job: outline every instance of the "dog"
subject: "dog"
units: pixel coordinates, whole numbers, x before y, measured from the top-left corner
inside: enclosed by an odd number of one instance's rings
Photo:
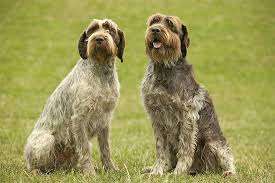
[[[115,57],[117,56],[122,62],[125,45],[124,33],[119,28],[116,23],[108,19],[102,20],[93,20],[86,30],[82,34],[79,40],[78,47],[81,58],[72,70],[59,85],[47,100],[45,107],[28,139],[25,148],[25,157],[28,170],[41,173],[48,173],[54,170],[61,169],[69,169],[74,168],[86,174],[95,174],[95,170],[91,160],[91,145],[89,141],[91,138],[97,136],[101,154],[101,160],[105,170],[116,170],[117,168],[111,159],[110,155],[109,134],[109,126],[119,95],[119,89],[120,87],[115,66]]]
[[[145,108],[152,122],[156,144],[157,159],[153,167],[145,168],[143,172],[148,173],[161,175],[166,172],[173,171],[174,174],[193,174],[202,173],[206,171],[223,171],[224,176],[235,174],[235,169],[233,156],[230,148],[220,128],[218,120],[213,103],[206,89],[205,89],[196,82],[193,72],[192,66],[186,60],[187,49],[190,43],[186,26],[181,21],[178,17],[159,14],[154,14],[148,18],[145,39],[146,53],[150,60],[142,84],[142,97]]]

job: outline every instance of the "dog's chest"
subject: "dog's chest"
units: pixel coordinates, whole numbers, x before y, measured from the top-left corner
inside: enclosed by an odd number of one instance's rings
[[[109,80],[103,80],[98,79],[95,85],[91,86],[93,89],[92,93],[91,94],[91,103],[93,108],[92,108],[96,114],[101,113],[99,114],[111,112],[115,107],[117,100],[119,96],[119,85],[118,81],[114,78],[109,81]]]
[[[112,84],[108,84],[104,85],[100,88],[98,93],[97,94],[94,99],[98,108],[98,112],[102,111],[103,113],[106,112],[111,112],[115,107],[117,100],[119,96],[119,92],[117,87],[114,83]]]
[[[180,84],[177,77],[171,73],[166,73],[163,75],[159,75],[149,70],[149,71],[144,80],[142,88],[143,101],[146,109],[150,115],[154,123],[157,123],[165,129],[170,131],[175,131],[180,122],[184,121],[185,116],[186,116],[184,91],[183,87],[182,90]]]
[[[86,116],[87,126],[90,136],[92,136],[99,130],[107,126],[110,120],[112,113],[115,108],[119,95],[119,85],[118,81],[116,77],[110,79],[106,79],[102,78],[94,77],[92,82],[88,83],[88,88],[87,97],[85,97],[89,100],[87,102],[87,106],[89,110]]]
[[[173,130],[178,124],[182,119],[185,114],[184,107],[184,103],[176,93],[171,94],[162,86],[154,87],[156,86],[152,85],[150,86],[146,86],[150,88],[143,93],[143,96],[144,104],[151,117],[155,120],[152,120],[168,130]]]

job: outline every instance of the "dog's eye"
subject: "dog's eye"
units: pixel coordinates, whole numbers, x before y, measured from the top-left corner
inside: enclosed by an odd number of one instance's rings
[[[165,20],[167,25],[173,32],[177,33],[178,31],[173,21],[169,19],[167,19]]]
[[[156,17],[152,18],[152,19],[149,24],[150,27],[151,25],[156,23],[160,21],[160,18],[159,17]]]
[[[107,32],[112,35],[116,33],[116,30],[114,28],[110,27],[111,28],[107,29]]]
[[[174,27],[174,24],[170,19],[166,19],[166,23],[167,21],[168,26],[173,27]]]

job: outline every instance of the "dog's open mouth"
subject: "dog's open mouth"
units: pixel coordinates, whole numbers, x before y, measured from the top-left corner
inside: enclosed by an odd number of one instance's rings
[[[162,45],[162,44],[158,39],[154,39],[152,42],[154,48],[159,49]]]

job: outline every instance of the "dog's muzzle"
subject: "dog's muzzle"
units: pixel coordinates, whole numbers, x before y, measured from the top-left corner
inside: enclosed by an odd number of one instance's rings
[[[99,35],[98,35],[94,37],[94,40],[97,45],[100,45],[107,41],[107,36]]]
[[[158,27],[158,26],[154,26],[149,29],[149,33],[151,38],[150,44],[151,48],[158,49],[162,47],[163,45],[163,44],[161,40],[161,35],[162,33],[161,28]]]

